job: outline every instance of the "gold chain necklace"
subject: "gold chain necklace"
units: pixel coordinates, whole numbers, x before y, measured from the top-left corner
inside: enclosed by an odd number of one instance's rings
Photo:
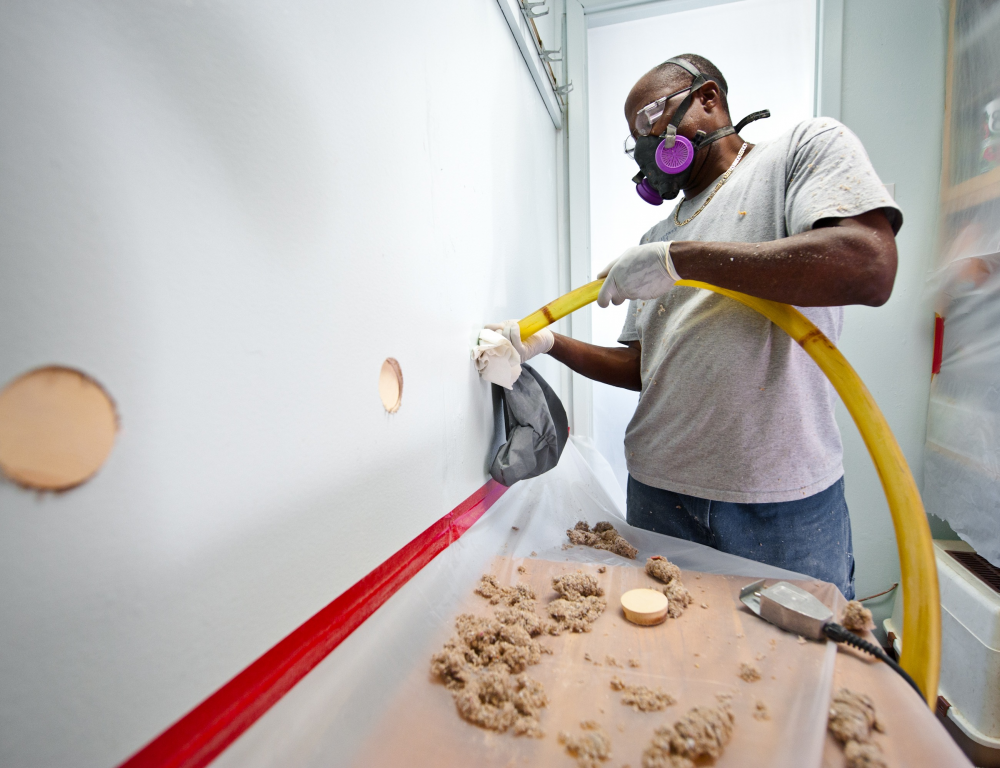
[[[687,199],[682,197],[682,199],[675,208],[674,213],[674,217],[675,225],[679,227],[688,224],[702,212],[729,178],[741,160],[748,145],[745,141],[731,166],[722,176],[720,180],[712,192],[694,214],[682,222],[678,220],[678,215],[680,208]]]

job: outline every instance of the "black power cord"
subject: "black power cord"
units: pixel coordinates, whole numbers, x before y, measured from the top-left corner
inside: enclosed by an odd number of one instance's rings
[[[823,626],[823,633],[830,639],[836,642],[846,643],[883,661],[903,677],[922,699],[924,695],[912,678],[893,660],[879,647],[854,634],[838,623],[830,622]]]

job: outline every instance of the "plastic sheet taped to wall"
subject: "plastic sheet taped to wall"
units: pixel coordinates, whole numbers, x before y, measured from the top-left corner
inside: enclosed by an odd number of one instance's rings
[[[940,369],[932,383],[928,414],[923,495],[926,510],[948,521],[952,528],[992,564],[1000,567],[1000,46],[995,42],[1000,25],[1000,5],[982,0],[953,0],[950,5],[950,35],[943,150],[940,232],[942,246],[937,270],[932,274],[936,313],[944,319]]]
[[[574,680],[581,676],[582,654],[566,650],[585,639],[608,644],[600,621],[622,625],[614,592],[632,581],[650,581],[640,569],[649,555],[662,554],[686,570],[712,574],[736,574],[742,579],[713,581],[713,600],[726,600],[725,591],[752,578],[803,578],[797,574],[628,526],[624,520],[624,497],[609,467],[587,441],[575,439],[568,444],[557,468],[544,475],[515,485],[467,533],[422,570],[215,761],[218,766],[337,765],[382,764],[407,730],[441,746],[438,752],[415,744],[407,765],[433,764],[461,754],[478,765],[548,764],[558,749],[556,735],[562,721],[552,710],[542,715],[546,738],[539,740],[483,731],[459,719],[447,689],[429,677],[429,658],[452,633],[455,615],[485,601],[471,595],[480,575],[493,569],[503,580],[518,579],[513,570],[523,557],[531,572],[538,569],[536,590],[545,591],[546,569],[578,567],[595,571],[600,564],[627,567],[607,572],[619,581],[609,592],[609,607],[590,634],[548,638],[556,652],[528,670],[531,675],[545,664],[551,676],[564,667]],[[785,695],[796,700],[782,710],[787,715],[768,725],[781,745],[761,754],[763,765],[807,766],[820,764],[835,655],[834,646],[799,645],[793,636],[783,635],[793,647],[775,653],[784,674],[794,674],[799,684],[785,687]],[[636,561],[584,547],[563,550],[567,529],[582,519],[592,524],[609,519],[639,551]],[[642,722],[647,743],[655,725],[670,724],[693,704],[715,703],[716,688],[685,689],[682,675],[674,681],[679,704]],[[654,674],[656,648],[633,649],[633,654],[650,660],[648,685],[670,687],[662,672]],[[695,639],[699,621],[708,621],[709,610],[671,621],[688,622],[692,640],[685,652],[701,652]],[[742,685],[735,668],[719,672],[718,692]],[[717,605],[716,621],[728,616],[734,644],[740,617],[734,621],[734,605]],[[552,706],[567,701],[564,681],[552,684]],[[746,752],[734,752],[717,765],[749,765]],[[777,684],[768,680],[759,684],[777,708]],[[785,634],[754,618],[747,630]],[[745,714],[740,727],[747,729],[762,725]],[[614,670],[640,681],[639,669]],[[624,648],[616,654],[624,668],[629,654]],[[574,764],[563,753],[556,764]],[[843,599],[828,585],[829,599]],[[639,745],[630,763],[639,765]],[[627,756],[624,742],[615,758]],[[658,629],[681,631],[668,623]],[[701,660],[691,655],[691,670]],[[688,611],[703,611],[696,603]],[[426,717],[428,725],[416,727]]]
[[[123,763],[121,768],[201,768],[209,763],[276,702],[429,562],[472,527],[507,489],[491,479],[450,512],[422,532],[288,635],[214,693]]]
[[[940,370],[932,382],[928,412],[923,497],[927,511],[948,521],[952,528],[990,562],[1000,567],[1000,253],[982,253],[986,248],[1000,249],[1000,229],[990,236],[953,242],[952,260],[934,275],[939,312],[944,318]]]

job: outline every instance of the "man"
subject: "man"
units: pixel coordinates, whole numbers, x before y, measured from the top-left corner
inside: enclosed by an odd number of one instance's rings
[[[605,269],[599,305],[631,301],[619,348],[601,348],[545,331],[520,344],[516,322],[502,328],[524,359],[544,351],[590,379],[642,392],[624,440],[628,470],[628,523],[834,582],[850,600],[854,595],[851,531],[844,493],[841,439],[834,418],[835,393],[813,361],[785,333],[756,312],[713,292],[673,284],[679,279],[696,280],[796,306],[836,343],[842,326],[844,304],[882,305],[890,296],[897,265],[895,239],[903,218],[877,177],[858,138],[839,122],[825,117],[804,121],[777,139],[757,146],[747,145],[731,127],[723,74],[705,58],[685,53],[653,69],[636,82],[624,104],[641,197],[656,204],[684,192],[674,211]]]

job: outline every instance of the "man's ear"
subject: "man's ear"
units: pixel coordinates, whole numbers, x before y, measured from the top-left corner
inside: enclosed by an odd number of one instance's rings
[[[697,97],[705,113],[710,114],[717,111],[722,108],[722,98],[719,86],[713,81],[709,81],[699,89]]]

